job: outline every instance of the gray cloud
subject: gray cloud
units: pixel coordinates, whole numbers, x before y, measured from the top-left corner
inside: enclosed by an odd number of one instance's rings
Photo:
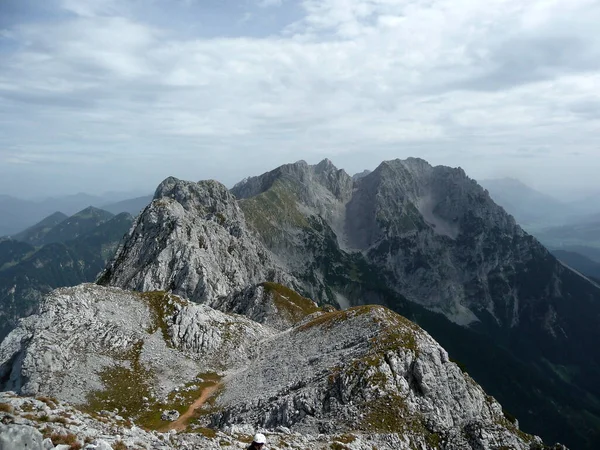
[[[570,110],[575,114],[580,117],[585,119],[596,120],[600,119],[600,99],[595,100],[591,98],[590,100],[586,100],[575,102],[570,106]]]
[[[594,144],[600,119],[597,113],[600,72],[595,24],[600,20],[600,9],[589,0],[560,0],[550,5],[541,0],[465,1],[306,0],[302,2],[220,1],[77,1],[54,3],[22,2],[2,25],[0,83],[0,193],[38,192],[82,184],[77,190],[101,190],[131,183],[150,189],[168,174],[193,179],[211,177],[231,184],[238,179],[299,158],[314,161],[326,156],[353,172],[372,167],[383,158],[422,156],[438,164],[461,165],[476,177],[491,177],[498,170],[518,174],[526,159],[537,166],[531,173],[537,184],[555,183],[555,173],[565,167],[579,172],[571,182],[595,182],[600,158]],[[575,148],[580,157],[568,159]]]
[[[600,53],[582,38],[553,36],[545,37],[534,36],[528,38],[518,37],[502,43],[499,47],[491,50],[491,54],[488,59],[480,62],[481,66],[486,67],[483,74],[475,76],[454,85],[460,88],[473,90],[494,91],[512,88],[516,86],[554,79],[562,75],[597,71],[600,67]]]

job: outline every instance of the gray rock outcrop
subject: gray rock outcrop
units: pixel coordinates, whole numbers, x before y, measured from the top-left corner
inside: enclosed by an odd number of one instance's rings
[[[140,215],[111,263],[100,277],[99,283],[143,292],[157,290],[169,291],[198,303],[208,303],[220,297],[229,295],[250,285],[266,281],[283,281],[287,284],[293,283],[293,278],[287,275],[275,264],[271,256],[247,229],[244,216],[231,193],[217,181],[186,182],[169,177],[158,187],[153,201]]]
[[[161,420],[166,421],[173,421],[177,420],[180,416],[179,412],[176,410],[168,410],[163,412],[161,415]]]
[[[91,393],[103,390],[107,384],[119,384],[112,377],[139,377],[140,395],[154,395],[161,399],[178,386],[193,381],[200,372],[209,372],[224,364],[233,364],[236,359],[245,360],[254,342],[270,335],[272,331],[244,317],[228,315],[202,305],[197,305],[178,297],[158,292],[141,294],[88,284],[70,288],[57,289],[46,298],[39,314],[22,320],[20,325],[0,344],[0,389],[14,390],[27,395],[41,395],[53,396],[76,405],[87,404]]]
[[[208,386],[219,387],[212,404],[195,418],[198,429],[215,428],[228,432],[245,427],[273,430],[284,428],[307,437],[325,433],[331,443],[334,435],[358,432],[357,442],[371,442],[379,448],[433,448],[443,442],[445,448],[494,448],[502,445],[525,450],[536,438],[524,434],[504,416],[501,406],[449,360],[447,353],[421,328],[381,306],[364,306],[342,311],[317,309],[315,305],[296,317],[294,326],[277,330],[240,315],[222,312],[164,293],[141,294],[92,285],[56,290],[44,300],[40,314],[24,319],[0,346],[0,380],[3,390],[11,389],[20,394],[43,396],[45,414],[50,415],[58,402],[66,401],[117,423],[139,423],[147,427],[166,427],[176,414],[162,417],[167,410],[184,411]],[[267,285],[261,288],[274,290],[290,302],[308,307],[304,300],[279,286]],[[276,305],[276,296],[266,297]],[[162,418],[157,424],[155,414]]]
[[[43,450],[42,442],[43,438],[42,434],[36,429],[30,426],[14,424],[5,425],[0,423],[0,450]]]

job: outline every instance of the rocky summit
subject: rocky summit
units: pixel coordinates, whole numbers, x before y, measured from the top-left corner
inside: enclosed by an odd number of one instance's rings
[[[208,302],[240,290],[249,285],[265,281],[284,281],[292,285],[294,280],[277,266],[270,255],[248,230],[244,215],[230,192],[222,185],[216,181],[186,182],[169,177],[158,187],[153,201],[136,220],[127,237],[112,262],[100,277],[99,283],[142,291],[155,290],[168,290],[196,302]]]
[[[276,284],[263,285],[263,305],[296,319],[291,327],[263,325],[243,315],[222,312],[163,292],[138,293],[88,284],[59,290],[46,297],[39,314],[25,319],[0,345],[0,379],[4,393],[0,399],[2,433],[36,444],[28,448],[41,448],[43,442],[98,445],[108,445],[114,448],[172,448],[186,444],[202,448],[216,448],[224,442],[236,449],[253,430],[266,430],[270,437],[270,448],[445,448],[503,448],[528,449],[542,440],[519,431],[517,422],[505,416],[500,405],[454,363],[443,348],[415,324],[381,306],[363,306],[344,310],[322,309]],[[169,411],[177,411],[174,422],[170,422]],[[185,415],[194,404],[199,408]],[[175,436],[170,430],[182,431]]]
[[[545,449],[537,429],[547,442],[572,438],[578,449],[592,446],[596,438],[590,427],[598,413],[592,380],[597,353],[590,341],[574,341],[596,337],[598,287],[559,263],[460,169],[431,166],[421,159],[383,162],[376,170],[352,177],[326,160],[313,166],[301,161],[240,182],[231,191],[216,181],[187,182],[168,177],[155,191],[154,199],[136,219],[96,283],[60,288],[45,296],[37,313],[21,321],[0,345],[1,435],[39,449],[93,448],[243,448],[257,429],[268,435],[270,448],[385,449]]]

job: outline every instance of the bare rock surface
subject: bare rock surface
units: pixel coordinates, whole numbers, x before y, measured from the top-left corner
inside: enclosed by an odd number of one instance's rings
[[[166,293],[139,293],[91,285],[56,290],[45,299],[40,314],[24,319],[0,346],[0,377],[2,389],[39,397],[38,401],[9,394],[1,394],[10,403],[1,410],[36,409],[38,414],[18,424],[42,428],[49,422],[65,425],[79,439],[100,439],[115,443],[103,426],[110,425],[113,434],[138,440],[149,448],[169,448],[185,441],[203,448],[214,448],[216,435],[234,443],[240,433],[252,434],[256,428],[287,436],[270,448],[310,445],[327,449],[340,435],[350,449],[371,445],[381,449],[438,448],[508,448],[525,449],[540,439],[523,433],[504,416],[500,405],[448,359],[447,353],[420,327],[381,306],[364,306],[342,311],[310,309],[297,316],[294,325],[279,329],[258,323],[245,316],[222,312]],[[167,411],[184,412],[207,387],[218,388],[213,398],[197,411],[187,428],[205,434],[207,439],[183,433],[174,440],[169,437],[167,446],[156,446],[173,417],[160,417]],[[55,419],[60,402],[68,402],[71,419]],[[277,309],[272,284],[260,287],[271,290],[271,308]],[[292,299],[291,292],[278,287],[277,294]],[[308,306],[297,298],[293,304]]]
[[[198,303],[210,302],[220,297],[229,295],[249,285],[265,281],[283,281],[290,285],[293,278],[285,274],[275,263],[270,254],[247,229],[244,216],[231,193],[222,185],[215,181],[188,182],[169,177],[158,187],[153,201],[138,217],[125,241],[118,250],[114,259],[100,277],[99,283],[138,291],[167,290]]]
[[[0,346],[0,377],[2,390],[13,390],[29,395],[39,394],[48,395],[76,404],[86,404],[91,393],[102,390],[107,381],[101,375],[118,369],[130,374],[143,371],[146,375],[149,392],[161,398],[179,385],[194,379],[201,372],[214,371],[216,367],[247,357],[248,347],[256,340],[270,335],[271,331],[241,316],[235,317],[161,292],[142,294],[87,284],[71,288],[59,289],[50,294],[43,303],[39,314],[22,320],[19,327],[10,334]]]

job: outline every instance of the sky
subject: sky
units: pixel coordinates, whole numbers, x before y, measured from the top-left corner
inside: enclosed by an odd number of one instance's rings
[[[600,190],[600,32],[600,1],[591,0],[0,0],[0,193],[23,197],[123,190],[150,192],[168,175],[189,180],[216,179],[229,186],[242,179],[300,159],[315,163],[326,157],[351,174],[376,167],[382,160],[419,156],[435,164],[462,167],[475,180],[511,176],[548,193]]]

